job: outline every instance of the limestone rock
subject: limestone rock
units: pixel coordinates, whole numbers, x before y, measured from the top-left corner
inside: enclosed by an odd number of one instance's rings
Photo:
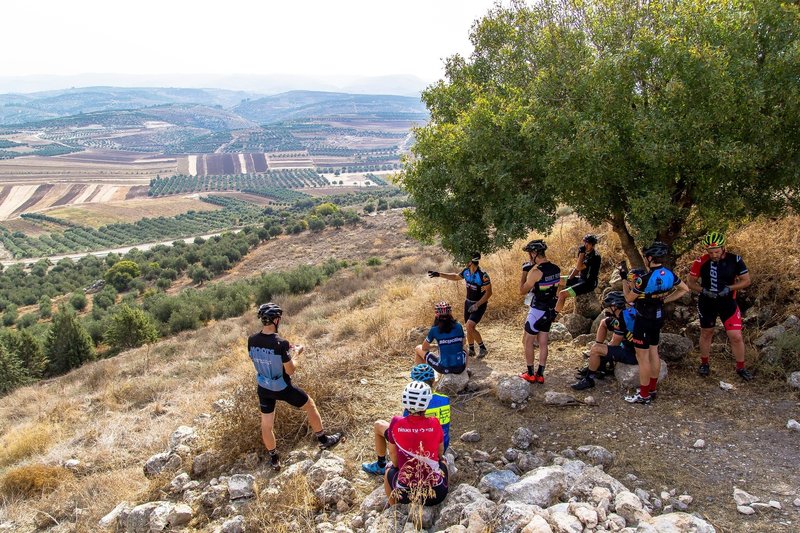
[[[530,453],[523,453],[525,454],[520,454],[516,460],[516,464],[520,471],[524,472],[528,472],[545,464],[545,462],[539,455],[535,455]]]
[[[614,374],[620,388],[625,389],[633,389],[639,387],[639,365],[629,365],[617,362],[615,366]],[[666,362],[662,358],[661,362],[661,366],[658,379],[659,383],[664,380],[667,376],[668,371]]]
[[[791,419],[787,422],[787,429],[796,431],[800,432],[800,424],[797,420]]]
[[[659,345],[659,354],[661,358],[668,362],[680,362],[686,358],[693,348],[693,344],[692,340],[684,336],[671,333],[661,333]]]
[[[219,533],[245,533],[245,521],[244,516],[238,515],[229,519],[224,522],[219,530]]]
[[[192,474],[196,476],[201,476],[207,472],[211,467],[214,457],[211,452],[204,452],[194,457],[192,464]]]
[[[476,442],[480,441],[481,437],[479,431],[475,430],[471,430],[462,434],[459,439],[464,442]]]
[[[599,329],[600,323],[604,320],[605,316],[603,314],[599,314],[594,320],[590,329],[590,334],[595,335],[598,329]]]
[[[350,481],[342,477],[337,476],[324,481],[314,493],[323,506],[334,506],[339,504],[339,502],[344,502],[348,509],[355,497],[355,489]]]
[[[496,387],[496,393],[499,400],[506,404],[514,404],[518,405],[526,401],[530,395],[530,388],[529,383],[518,376],[505,376],[500,379]]]
[[[450,396],[456,395],[466,389],[469,381],[469,376],[466,371],[459,374],[446,374],[441,377],[436,387],[437,391],[443,394]]]
[[[174,493],[178,493],[182,491],[184,486],[188,484],[191,480],[188,474],[183,472],[171,480],[169,485],[170,491]]]
[[[520,449],[527,449],[533,444],[536,439],[536,437],[530,429],[524,427],[520,427],[515,430],[512,436],[511,440],[514,447]]]
[[[601,465],[606,469],[612,466],[615,458],[614,454],[601,446],[593,445],[585,445],[579,447],[577,451],[579,455],[584,457],[590,463],[593,465]]]
[[[344,459],[326,450],[322,452],[321,457],[308,469],[307,476],[310,485],[315,491],[325,480],[337,477],[341,477],[344,473],[345,467],[345,463]]]
[[[542,516],[537,515],[523,528],[521,533],[553,533],[552,529],[548,523]]]
[[[148,502],[134,507],[127,516],[126,529],[126,533],[149,533],[150,529],[150,517],[155,509],[161,505],[167,503],[163,501],[156,501],[154,502]]]
[[[467,484],[460,484],[453,490],[451,490],[444,502],[441,505],[438,517],[434,526],[434,530],[437,531],[459,524],[471,514],[476,511],[490,519],[495,509],[496,505],[485,496],[476,488]]]
[[[590,320],[592,320],[603,312],[602,303],[598,299],[596,294],[594,291],[586,294],[578,295],[575,299],[575,313],[584,317]]]
[[[597,511],[591,504],[579,502],[573,502],[569,504],[569,510],[570,514],[578,518],[582,525],[589,529],[592,529],[597,527],[599,520]]]
[[[193,512],[191,507],[184,503],[178,503],[173,506],[167,516],[167,523],[169,527],[173,528],[187,525],[191,520],[193,516]]]
[[[557,500],[564,492],[566,488],[566,474],[561,466],[550,466],[537,468],[524,476],[517,482],[506,486],[503,492],[506,501],[518,501],[543,507],[547,507]]]
[[[598,489],[606,489],[609,493],[609,498],[614,497],[619,493],[627,490],[624,485],[598,467],[590,467],[584,469],[568,487],[567,496],[585,499],[591,497],[595,497]],[[605,494],[605,490],[599,493]]]
[[[800,389],[800,371],[796,371],[791,373],[787,380],[788,384],[793,388],[798,389]]]
[[[228,480],[228,486],[229,498],[232,500],[254,497],[255,493],[255,479],[252,475],[246,474],[235,474]]]
[[[759,498],[740,489],[734,486],[734,491],[733,496],[734,500],[737,505],[749,505],[759,501]]]
[[[646,520],[650,516],[644,511],[642,501],[636,495],[628,491],[624,491],[617,494],[614,501],[615,512],[624,518],[627,524],[632,525],[636,525],[641,520]]]
[[[645,520],[643,523],[653,526],[658,533],[682,533],[686,532],[697,533],[716,533],[715,528],[710,524],[704,520],[696,516],[690,514],[679,512],[664,514]]]
[[[755,340],[754,344],[759,348],[763,348],[770,344],[782,336],[786,333],[786,327],[782,325],[777,325],[768,329],[759,337]]]
[[[185,445],[190,447],[197,441],[198,437],[195,428],[188,426],[180,426],[169,436],[169,448],[172,452],[180,445]]]
[[[182,463],[181,457],[170,452],[161,452],[150,457],[146,462],[143,469],[146,477],[152,477],[164,472],[174,472],[178,470]]]
[[[545,391],[544,399],[544,403],[547,405],[562,406],[577,405],[578,401],[574,397],[569,394],[551,390]]]
[[[612,271],[611,276],[609,280],[610,289],[614,291],[623,291],[623,281],[619,272],[615,267]]]
[[[381,512],[387,508],[388,502],[383,485],[381,484],[366,497],[360,507],[361,514],[369,514],[369,512],[374,511]]]
[[[479,482],[478,487],[482,492],[487,492],[492,500],[498,500],[502,495],[504,488],[508,485],[516,482],[519,480],[519,476],[509,470],[498,470],[485,475]]]
[[[588,318],[576,313],[566,315],[561,318],[560,322],[565,325],[567,329],[573,338],[581,335],[588,334],[591,328],[592,318]]]
[[[115,508],[98,521],[98,525],[102,528],[107,528],[118,529],[118,525],[121,525],[124,530],[127,519],[128,514],[129,515],[132,508],[130,502],[122,501]]]
[[[566,512],[557,511],[550,514],[550,524],[554,533],[581,533],[584,531],[584,527],[578,518]]]
[[[745,515],[750,515],[755,514],[755,510],[751,507],[746,505],[737,505],[737,511],[742,514]]]
[[[572,336],[569,331],[565,325],[559,322],[554,322],[551,326],[549,334],[549,342],[565,341],[568,342],[572,340]]]
[[[543,509],[534,505],[530,505],[520,502],[510,501],[498,506],[496,515],[498,524],[494,531],[496,533],[518,533],[537,516]]]

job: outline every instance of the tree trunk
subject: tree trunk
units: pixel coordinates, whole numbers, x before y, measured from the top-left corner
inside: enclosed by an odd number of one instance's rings
[[[644,263],[643,259],[636,245],[635,240],[629,231],[625,222],[623,214],[616,212],[609,221],[614,231],[619,238],[623,250],[629,262],[631,267],[643,267]]]

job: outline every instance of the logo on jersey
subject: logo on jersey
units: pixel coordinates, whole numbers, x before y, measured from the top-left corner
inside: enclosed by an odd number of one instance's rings
[[[635,282],[635,286],[638,290],[639,289],[643,286],[643,281],[642,277],[636,277]]]

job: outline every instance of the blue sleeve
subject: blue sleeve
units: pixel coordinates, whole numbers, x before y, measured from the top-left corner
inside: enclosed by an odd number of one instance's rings
[[[426,337],[426,340],[429,344],[433,342],[433,341],[436,337],[436,333],[438,332],[438,328],[434,325],[429,331]]]

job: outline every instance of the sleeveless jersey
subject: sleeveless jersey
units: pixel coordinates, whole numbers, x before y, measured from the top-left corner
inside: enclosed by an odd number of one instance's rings
[[[558,287],[561,277],[561,271],[559,267],[549,261],[533,267],[539,269],[542,273],[542,277],[533,285],[533,298],[530,307],[542,310],[554,309],[557,299]]]

